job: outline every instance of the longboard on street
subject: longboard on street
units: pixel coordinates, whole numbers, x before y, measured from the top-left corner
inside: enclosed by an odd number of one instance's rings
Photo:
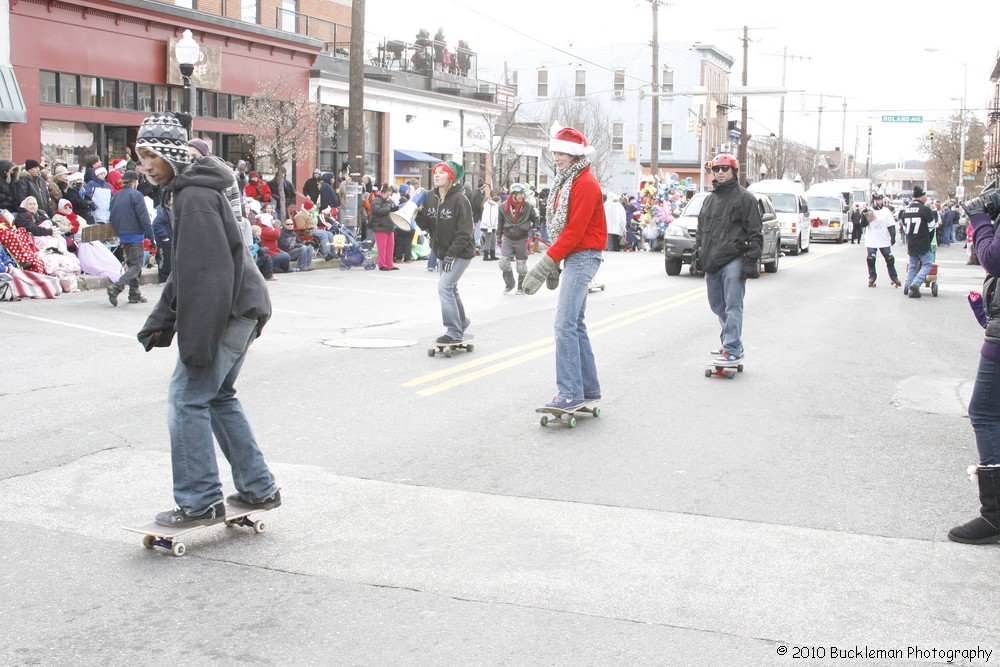
[[[602,410],[597,406],[598,400],[587,401],[569,410],[544,406],[536,408],[535,412],[544,414],[540,419],[540,424],[544,427],[551,423],[558,423],[565,424],[570,428],[574,428],[577,423],[575,415],[579,413],[589,414],[596,418],[600,416]]]
[[[727,364],[722,364],[712,361],[708,362],[705,371],[705,377],[725,377],[728,379],[733,379],[737,372],[743,373],[744,367],[742,360],[738,362]]]
[[[124,527],[125,531],[143,534],[142,545],[148,549],[159,547],[170,550],[173,555],[179,557],[186,553],[186,546],[179,538],[192,532],[217,525],[251,527],[257,535],[265,530],[265,523],[259,519],[251,519],[250,515],[268,510],[256,508],[243,508],[225,504],[226,516],[225,521],[218,524],[170,527],[161,525],[154,522],[136,527]]]
[[[464,350],[470,353],[474,351],[474,345],[470,343],[475,337],[473,334],[465,334],[462,341],[454,343],[435,343],[433,347],[427,349],[428,356],[433,357],[437,354],[441,354],[449,358],[453,356],[455,350]]]

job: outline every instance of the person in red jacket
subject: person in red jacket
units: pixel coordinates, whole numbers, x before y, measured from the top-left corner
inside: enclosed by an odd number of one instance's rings
[[[278,241],[280,234],[280,228],[261,225],[252,227],[253,233],[260,238],[260,244],[266,250],[272,261],[274,271],[279,271],[283,273],[289,272],[291,258],[289,254],[281,250],[278,246]]]
[[[582,133],[572,128],[563,128],[555,132],[549,146],[557,172],[546,206],[547,218],[546,224],[552,243],[541,259],[526,275],[523,285],[526,294],[534,294],[544,281],[551,290],[561,285],[555,318],[557,395],[546,406],[571,410],[582,403],[601,399],[601,391],[594,355],[585,324],[585,315],[588,287],[603,261],[602,250],[607,246],[607,227],[600,185],[590,169],[590,158],[593,150]],[[559,266],[560,261],[563,265],[561,281]]]
[[[249,198],[254,199],[262,204],[271,202],[272,198],[271,190],[267,183],[262,181],[256,171],[252,171],[248,174],[249,180],[244,190],[244,194]]]

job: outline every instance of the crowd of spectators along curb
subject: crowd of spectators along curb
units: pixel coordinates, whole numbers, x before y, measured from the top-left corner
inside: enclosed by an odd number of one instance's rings
[[[130,157],[113,160],[110,171],[96,155],[86,160],[82,171],[72,173],[64,163],[48,165],[29,158],[20,165],[0,159],[0,299],[57,298],[61,293],[77,291],[80,275],[104,276],[114,284],[123,274],[124,255],[113,239],[83,243],[83,230],[90,226],[111,222],[118,231],[123,221],[112,219],[112,201],[126,185],[126,172],[138,180],[131,185],[145,198],[149,220],[128,220],[127,226],[144,230],[142,266],[157,267],[161,283],[170,272],[170,226],[168,212],[161,206],[159,189],[142,177],[142,163]],[[371,176],[363,176],[357,226],[347,231],[338,225],[345,181],[344,175],[316,169],[298,193],[282,168],[268,181],[241,159],[233,166],[235,209],[240,214],[252,255],[266,280],[275,280],[274,273],[311,272],[315,261],[329,262],[342,257],[343,246],[335,243],[335,233],[353,231],[357,241],[375,243],[372,202],[384,198],[392,211],[404,205],[420,183],[416,178],[399,185],[377,184]],[[664,231],[693,192],[680,184],[645,181],[636,192],[605,195],[610,251],[662,250]],[[468,183],[464,188],[473,206],[477,252],[486,261],[495,260],[499,243],[496,211],[507,199],[509,187],[495,196],[487,183],[474,190]],[[395,270],[395,263],[427,258],[430,271],[436,264],[426,239],[414,225],[411,230],[393,229],[392,259],[378,262],[381,270]],[[525,198],[539,214],[529,243],[529,252],[549,241],[544,222],[547,188],[538,193],[528,186]],[[189,150],[193,158],[209,156],[208,145],[201,138],[189,141]],[[384,208],[376,201],[376,212]]]

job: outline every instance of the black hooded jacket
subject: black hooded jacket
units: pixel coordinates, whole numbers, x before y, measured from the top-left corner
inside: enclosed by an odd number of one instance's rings
[[[18,212],[19,204],[17,197],[17,180],[19,171],[16,167],[15,163],[9,160],[0,160],[0,208],[8,211],[15,215]]]
[[[699,214],[695,245],[699,248],[699,264],[705,272],[716,273],[734,259],[741,257],[758,260],[761,256],[763,240],[761,215],[756,196],[740,186],[735,177],[725,183],[717,185],[705,201]]]
[[[471,203],[460,185],[454,184],[441,202],[437,188],[429,190],[425,199],[423,208],[417,215],[417,224],[430,234],[432,248],[436,256],[441,259],[447,257],[471,259],[475,256],[475,246],[473,238],[474,228]]]
[[[233,318],[256,320],[258,336],[272,313],[266,284],[245,246],[225,192],[233,183],[232,171],[219,160],[199,160],[183,168],[163,190],[165,203],[171,200],[172,250],[172,270],[158,302],[138,335],[139,340],[147,347],[168,345],[176,331],[181,359],[190,377],[199,377],[213,360],[228,322]],[[160,332],[158,341],[151,340],[154,332]]]

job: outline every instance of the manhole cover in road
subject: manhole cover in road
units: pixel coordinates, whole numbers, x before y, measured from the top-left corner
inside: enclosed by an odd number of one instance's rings
[[[331,347],[348,348],[387,348],[411,346],[416,345],[417,341],[410,339],[378,338],[345,338],[341,339],[332,339],[324,340],[323,344]]]

